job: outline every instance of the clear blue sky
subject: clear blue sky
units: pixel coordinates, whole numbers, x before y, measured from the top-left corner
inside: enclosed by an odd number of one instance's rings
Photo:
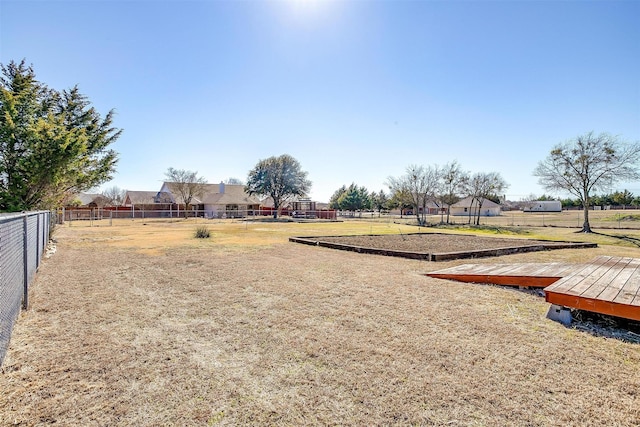
[[[406,0],[158,1],[16,1],[0,0],[0,62],[25,59],[34,66],[38,79],[59,91],[77,85],[103,115],[112,108],[116,111],[115,125],[125,131],[114,147],[120,154],[118,172],[108,185],[131,190],[159,190],[167,167],[194,170],[214,184],[232,177],[244,180],[258,160],[285,153],[297,158],[313,183],[311,197],[326,202],[337,187],[353,182],[379,192],[388,176],[401,176],[408,164],[438,165],[457,160],[468,172],[500,172],[510,186],[505,195],[512,200],[543,193],[532,173],[538,161],[546,157],[553,145],[589,131],[613,133],[629,141],[640,141],[640,1],[410,1]],[[640,182],[619,186],[640,195]]]

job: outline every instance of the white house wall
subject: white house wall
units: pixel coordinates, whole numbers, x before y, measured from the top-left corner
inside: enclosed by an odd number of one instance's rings
[[[455,208],[451,207],[450,215],[455,216],[472,216],[477,215],[477,209],[471,209],[471,212],[463,210],[465,208]],[[499,208],[490,208],[486,209],[482,209],[480,216],[487,217],[496,216],[500,216],[501,212]]]
[[[560,201],[543,201],[541,202],[535,202],[524,208],[524,212],[562,212],[562,207]]]
[[[222,205],[204,204],[204,214],[206,218],[220,218],[224,217],[227,213],[227,205]],[[233,212],[236,212],[229,215],[235,215],[235,217],[245,217],[249,208],[248,205],[237,205],[238,209]]]
[[[224,212],[224,206],[205,204],[204,207],[204,214],[206,218],[214,218],[218,217],[218,212],[220,212],[221,216]]]

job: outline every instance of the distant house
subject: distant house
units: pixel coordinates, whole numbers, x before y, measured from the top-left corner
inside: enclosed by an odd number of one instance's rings
[[[260,206],[263,208],[273,209],[275,204],[271,196],[266,196],[260,200]],[[292,209],[292,204],[299,199],[294,197],[292,200],[281,201],[280,210],[289,212],[288,211]]]
[[[524,212],[562,212],[562,208],[561,201],[533,201],[526,204],[523,209]]]
[[[423,213],[426,215],[438,215],[446,213],[446,204],[437,202],[433,200],[428,200],[424,209],[421,205],[418,210],[418,213],[422,215]],[[393,210],[390,212],[394,214],[407,215],[415,215],[414,208],[412,207],[408,207],[406,208]]]
[[[150,205],[157,203],[157,198],[158,192],[154,191],[126,191],[124,199],[123,206],[133,207],[137,206]]]
[[[69,220],[78,220],[101,219],[103,210],[108,203],[107,198],[100,194],[78,193],[69,198],[57,219],[60,223]]]
[[[450,206],[450,215],[455,216],[478,216],[479,202],[470,196]],[[483,199],[479,214],[479,216],[499,216],[501,213],[501,206],[493,201],[487,199]]]
[[[234,184],[226,184],[221,182],[220,184],[203,184],[204,192],[191,200],[192,209],[204,213],[204,216],[209,218],[240,217],[251,215],[260,208],[260,202],[256,197],[248,195],[244,190],[244,185]],[[175,188],[175,183],[169,182],[164,182],[160,191],[157,193],[158,197],[165,199],[173,203],[184,205],[184,201]]]
[[[309,218],[330,219],[335,220],[337,216],[337,211],[330,208],[328,203],[317,202],[305,197],[299,197],[295,196],[283,203],[279,209],[278,215],[285,216],[291,216],[295,218]],[[273,216],[275,209],[272,197],[265,197],[260,202],[260,214],[264,216]]]
[[[73,197],[68,205],[75,207],[89,208],[104,207],[108,202],[107,198],[100,194],[78,193]]]

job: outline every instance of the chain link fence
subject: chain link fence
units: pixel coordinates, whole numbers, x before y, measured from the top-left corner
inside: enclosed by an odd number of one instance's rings
[[[49,238],[51,215],[46,211],[15,214],[0,214],[0,364],[1,366],[7,351],[12,330],[21,308],[26,309],[28,305],[28,288],[38,268]]]
[[[66,224],[71,227],[76,226],[113,225],[113,220],[129,219],[134,220],[145,220],[162,219],[166,220],[192,218],[208,220],[217,219],[261,220],[272,218],[274,213],[274,208],[244,209],[221,209],[215,210],[191,209],[187,210],[167,209],[120,208],[67,208],[59,210],[56,214],[56,220],[58,224]],[[279,218],[284,219],[288,218],[299,220],[336,220],[338,211],[328,209],[314,210],[303,210],[281,209],[278,214]]]
[[[96,208],[67,209],[58,211],[56,216],[58,223],[71,227],[94,226],[124,225],[123,219],[135,221],[142,220],[180,220],[186,217],[198,220],[210,220],[214,219],[255,221],[268,219],[273,216],[273,209],[263,208],[250,210],[234,209],[219,210],[214,212],[195,209],[185,210],[167,209],[162,210],[121,208]],[[556,227],[581,229],[584,221],[584,214],[581,208],[559,212],[524,212],[519,210],[502,211],[496,216],[480,216],[480,225],[502,227]],[[357,221],[396,222],[417,225],[416,215],[402,214],[396,211],[389,212],[367,211],[338,211],[329,209],[297,211],[283,208],[277,216],[282,220],[287,219],[299,221],[332,220],[352,220]],[[640,229],[640,209],[593,209],[589,214],[591,228],[604,229],[636,230]],[[475,223],[475,217],[467,215],[449,215],[448,223],[455,226]],[[447,222],[446,212],[441,214],[430,214],[425,217],[426,224],[433,225]]]

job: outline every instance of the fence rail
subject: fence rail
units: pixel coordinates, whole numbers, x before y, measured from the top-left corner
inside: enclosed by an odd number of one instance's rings
[[[485,226],[508,227],[556,227],[580,229],[583,225],[584,219],[583,210],[564,210],[560,212],[542,212],[504,211],[498,216],[480,216],[480,224]],[[636,230],[640,229],[640,209],[615,209],[600,210],[596,209],[589,212],[589,221],[592,228],[597,229],[607,229]],[[397,213],[389,214],[374,212],[338,212],[338,219],[344,219],[382,221],[393,221],[411,224],[417,224],[416,216],[405,214],[401,216]],[[466,215],[450,215],[448,223],[454,225],[462,225],[474,223],[475,217]],[[429,214],[425,217],[426,225],[435,225],[447,221],[447,214]]]
[[[28,309],[28,292],[29,286],[38,268],[49,238],[51,213],[44,211],[39,211],[16,214],[0,214],[0,364],[1,366],[7,351],[13,327],[21,308]]]
[[[61,224],[67,222],[83,222],[91,225],[91,221],[100,221],[118,219],[151,219],[155,218],[164,219],[194,218],[217,219],[245,219],[271,217],[274,213],[274,209],[270,208],[246,209],[225,209],[213,210],[191,209],[187,210],[173,209],[106,208],[79,208],[75,209],[65,208],[57,212],[57,223]],[[334,209],[296,211],[289,209],[280,209],[278,217],[289,217],[299,219],[336,219],[337,213]]]
[[[56,216],[59,224],[65,223],[69,226],[122,225],[122,220],[150,220],[154,219],[165,220],[180,219],[185,217],[185,210],[158,210],[130,209],[87,208],[85,209],[70,209],[60,210]],[[582,228],[584,219],[583,211],[576,209],[559,212],[542,212],[504,211],[496,216],[481,216],[480,225],[494,226]],[[289,218],[293,220],[347,220],[378,221],[416,223],[415,215],[401,215],[397,212],[379,212],[367,211],[359,212],[330,210],[330,209],[298,211],[284,209],[279,213],[278,218]],[[600,210],[596,209],[589,212],[591,228],[614,229],[640,229],[640,209],[618,209]],[[262,208],[251,210],[220,210],[215,212],[200,210],[190,210],[186,212],[187,217],[201,219],[205,221],[216,219],[256,220],[265,219],[273,215],[273,209]],[[473,223],[475,218],[466,215],[450,215],[448,224],[462,225]],[[425,217],[426,224],[435,225],[448,220],[446,214],[430,214]]]

